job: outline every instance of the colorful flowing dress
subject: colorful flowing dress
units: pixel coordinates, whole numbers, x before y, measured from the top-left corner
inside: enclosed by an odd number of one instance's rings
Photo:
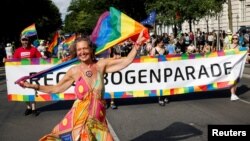
[[[75,90],[76,95],[77,99],[74,103],[71,109],[59,124],[55,126],[51,133],[47,135],[40,139],[40,141],[114,141],[110,133],[107,125],[106,118],[105,100],[102,99],[102,94],[103,90],[101,83],[102,83],[100,74],[101,73],[97,72],[97,78],[93,88],[87,83],[86,78],[88,77],[81,76],[76,83]]]

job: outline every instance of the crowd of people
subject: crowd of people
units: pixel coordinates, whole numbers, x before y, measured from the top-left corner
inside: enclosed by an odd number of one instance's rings
[[[49,58],[58,58],[63,60],[63,59],[67,58],[70,54],[69,47],[65,47],[64,48],[63,43],[59,44],[57,50],[52,52],[49,51],[49,46],[50,42],[45,40],[37,40],[39,39],[32,40],[32,38],[28,37],[26,38],[29,38],[29,42],[30,46],[31,46],[37,49],[40,53],[42,58],[46,59]],[[14,55],[14,53],[21,45],[22,47],[22,42],[20,38],[20,42],[17,43],[13,42],[7,42],[6,45],[4,43],[0,44],[0,66],[4,66],[4,64],[8,59],[12,59]]]
[[[136,44],[129,40],[123,42],[96,56],[91,41],[86,37],[78,37],[70,48],[64,49],[62,45],[58,45],[58,51],[56,55],[48,51],[48,42],[43,40],[35,47],[27,36],[21,36],[20,39],[21,47],[15,48],[12,43],[7,43],[5,47],[1,49],[2,61],[3,65],[7,59],[18,58],[47,58],[56,57],[63,60],[61,61],[63,62],[73,58],[78,57],[80,64],[72,67],[67,71],[65,76],[60,80],[58,84],[50,86],[42,86],[35,84],[31,84],[25,81],[19,83],[19,85],[25,88],[29,88],[46,93],[58,93],[63,92],[71,86],[73,82],[76,82],[75,91],[77,98],[71,109],[61,122],[53,129],[51,133],[40,139],[43,140],[67,139],[68,133],[74,140],[83,139],[93,139],[97,137],[105,137],[105,140],[113,140],[108,128],[105,118],[105,108],[108,108],[107,104],[113,109],[117,109],[117,105],[115,103],[115,99],[111,98],[110,101],[106,101],[102,98],[104,86],[102,79],[104,74],[117,71],[122,69],[129,65],[133,61],[134,57],[145,56],[171,55],[180,54],[202,54],[225,49],[247,48],[249,52],[249,33],[243,33],[233,34],[229,29],[225,34],[221,33],[219,37],[220,48],[218,48],[217,41],[217,37],[216,33],[206,33],[202,32],[194,33],[181,33],[177,35],[164,33],[162,36],[151,35],[151,39],[143,43],[140,35]],[[24,115],[28,115],[32,114],[35,116],[39,116],[39,111],[36,110],[36,103],[32,101],[30,102],[26,102],[26,107]],[[230,89],[231,96],[229,100],[234,101],[240,99],[236,94],[237,83],[235,83]],[[71,119],[75,123],[66,129],[58,129],[63,124],[65,119]],[[165,106],[169,101],[168,97],[164,96],[160,96],[158,101],[160,106]],[[250,62],[249,56],[246,62]]]
[[[248,55],[246,63],[250,63],[250,56],[249,45],[250,33],[245,32],[237,33],[233,34],[229,29],[227,32],[222,32],[219,36],[220,49],[217,45],[217,34],[214,32],[208,33],[200,32],[193,34],[193,32],[187,33],[181,33],[175,37],[173,34],[169,34],[165,33],[161,36],[151,35],[151,38],[141,46],[140,50],[137,52],[137,56],[150,56],[167,55],[172,54],[170,55],[179,54],[201,54],[208,53],[220,50],[223,50],[239,48],[246,48],[248,51]],[[121,56],[125,56],[129,51],[132,45],[127,41],[114,47]],[[231,89],[231,100],[233,101],[239,99],[236,93],[236,83]],[[169,99],[165,96],[159,96],[159,106],[165,106],[165,104],[169,102]]]

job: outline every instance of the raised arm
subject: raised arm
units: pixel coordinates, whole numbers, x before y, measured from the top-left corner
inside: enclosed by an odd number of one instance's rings
[[[126,67],[130,64],[131,64],[137,53],[137,48],[139,48],[138,45],[134,45],[132,49],[128,55],[127,57],[116,58],[112,58],[104,59],[102,60],[102,64],[106,65],[105,66],[105,72],[110,73],[110,72],[114,72],[122,69]]]
[[[58,84],[54,85],[50,85],[44,86],[35,84],[31,84],[27,82],[23,82],[23,81],[19,83],[19,85],[25,88],[31,88],[36,90],[39,91],[46,93],[60,93],[65,91],[71,86],[74,81],[73,74],[75,74],[76,73],[74,67],[70,69],[66,72],[66,73],[64,77],[60,80]]]
[[[134,44],[132,49],[128,55],[128,56],[117,59],[115,58],[110,58],[102,60],[101,64],[104,65],[104,71],[107,73],[118,71],[126,67],[130,64],[131,64],[135,57],[137,53],[137,51],[140,47],[141,44],[144,39],[143,34],[143,30],[138,37],[138,38],[135,44]]]

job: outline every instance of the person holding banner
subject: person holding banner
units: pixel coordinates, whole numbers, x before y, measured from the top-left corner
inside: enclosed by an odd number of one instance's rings
[[[237,34],[234,34],[232,37],[232,44],[230,44],[223,49],[240,49],[241,47],[239,44],[239,38]],[[230,88],[231,96],[231,101],[234,101],[239,99],[239,98],[236,94],[237,85],[235,81],[235,84]]]
[[[85,37],[81,37],[76,39],[73,45],[80,63],[72,67],[68,70],[63,78],[55,85],[46,86],[42,86],[35,84],[31,84],[25,81],[22,81],[18,84],[24,88],[31,88],[44,93],[60,93],[65,91],[72,86],[75,81],[75,91],[77,99],[75,101],[71,109],[70,110],[59,124],[55,126],[51,133],[41,138],[40,141],[51,140],[81,140],[83,141],[88,140],[109,141],[113,140],[107,125],[106,117],[106,111],[105,107],[106,103],[103,98],[104,90],[104,74],[118,71],[126,67],[131,64],[134,59],[142,41],[144,40],[142,36],[142,31],[137,39],[136,43],[131,51],[127,57],[118,58],[108,58],[104,59],[96,60],[94,53],[94,48],[92,43],[89,38]]]
[[[157,37],[155,42],[154,44],[154,48],[152,49],[150,55],[151,53],[151,56],[166,55],[168,54],[168,52],[164,46],[163,37]],[[159,100],[158,102],[160,106],[165,106],[166,103],[168,103],[168,98],[165,96],[161,96],[160,95]]]
[[[23,45],[15,50],[13,58],[21,58],[19,59],[26,58],[41,58],[42,56],[40,52],[34,47],[32,46],[28,36],[24,35],[22,35],[21,38],[21,44]],[[36,109],[36,103],[34,102],[26,102],[26,109],[24,115],[26,116],[31,114],[38,117],[39,113]]]

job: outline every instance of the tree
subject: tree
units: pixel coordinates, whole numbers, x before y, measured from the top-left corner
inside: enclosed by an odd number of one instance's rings
[[[146,5],[147,11],[151,11],[152,9],[156,9],[158,14],[157,19],[157,20],[162,22],[160,23],[164,23],[167,25],[171,25],[182,24],[185,20],[189,22],[190,27],[190,31],[192,31],[191,23],[195,21],[197,21],[207,15],[212,15],[217,13],[221,11],[224,0],[204,0],[206,1],[198,0],[157,0],[153,1],[149,0],[146,0]]]
[[[50,34],[56,30],[61,27],[62,23],[61,18],[61,16],[58,9],[51,0],[2,0],[1,2],[0,9],[0,13],[1,17],[4,21],[3,20],[0,27],[1,33],[0,38],[3,42],[18,41],[22,30],[33,23],[35,23],[37,31],[39,38],[43,38],[46,39]],[[7,6],[9,11],[5,11]],[[8,12],[8,14],[5,13]],[[15,10],[13,11],[10,10]]]
[[[134,19],[138,21],[140,21],[145,18],[147,16],[145,11],[144,2],[145,0],[128,1],[126,0],[93,0],[95,1],[89,0],[72,0],[72,1],[68,9],[69,14],[67,15],[66,16],[64,29],[63,27],[64,32],[68,33],[79,32],[87,34],[91,34],[92,31],[99,17],[104,11],[108,11],[111,6],[116,8]]]

